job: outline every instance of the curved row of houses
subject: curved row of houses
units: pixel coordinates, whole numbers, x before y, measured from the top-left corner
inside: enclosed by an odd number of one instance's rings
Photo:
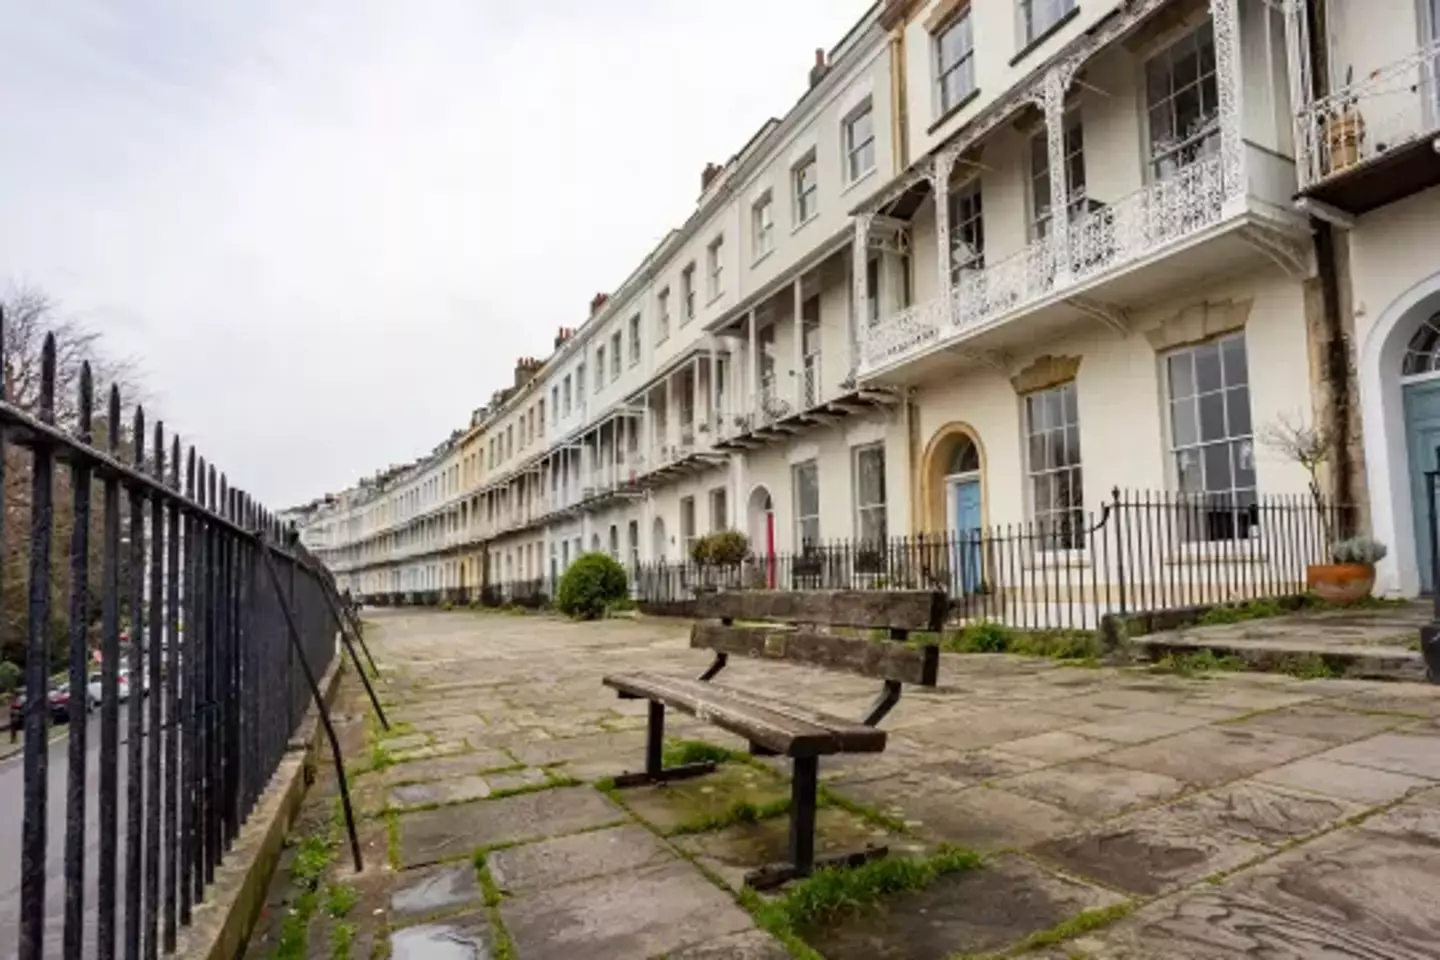
[[[1379,581],[1387,593],[1414,593],[1430,576],[1425,478],[1440,444],[1440,262],[1436,9],[1404,0],[1251,0],[890,0],[872,6],[830,52],[818,51],[808,88],[784,117],[769,120],[726,164],[705,166],[697,206],[612,293],[595,297],[581,323],[559,327],[550,356],[518,360],[513,381],[420,462],[383,472],[303,511],[302,536],[352,591],[367,596],[458,594],[552,580],[584,551],[607,551],[632,567],[683,560],[698,535],[739,528],[761,560],[832,540],[875,544],[897,536],[1025,529],[1031,574],[1097,561],[1086,538],[1118,486],[1204,513],[1151,547],[1171,579],[1219,556],[1238,582],[1266,563],[1272,537],[1254,508],[1268,497],[1310,496],[1307,472],[1263,440],[1280,425],[1321,431],[1335,440],[1322,476],[1326,498],[1352,507],[1343,527],[1373,532],[1392,547]]]

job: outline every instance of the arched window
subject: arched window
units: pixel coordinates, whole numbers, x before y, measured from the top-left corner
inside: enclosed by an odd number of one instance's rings
[[[1440,314],[1434,314],[1423,323],[1410,340],[1402,364],[1402,376],[1412,376],[1440,372]]]
[[[960,437],[957,441],[951,455],[946,475],[956,475],[975,472],[980,469],[978,449],[969,437]]]

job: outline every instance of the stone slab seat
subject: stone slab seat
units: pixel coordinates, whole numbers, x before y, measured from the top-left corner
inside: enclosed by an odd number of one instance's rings
[[[936,686],[939,659],[936,645],[912,646],[904,642],[911,630],[939,631],[949,606],[943,591],[739,591],[702,594],[695,600],[699,615],[715,619],[694,624],[690,646],[714,653],[712,664],[696,679],[645,672],[607,675],[602,681],[624,698],[650,701],[645,771],[615,777],[616,787],[663,782],[712,772],[714,762],[698,762],[667,768],[662,765],[665,709],[674,708],[746,739],[755,754],[787,756],[793,760],[789,862],[752,872],[745,883],[761,889],[809,874],[821,866],[854,865],[887,853],[884,847],[816,862],[814,840],[819,757],[844,753],[880,753],[886,748],[886,733],[876,727],[900,699],[904,683]],[[710,682],[724,669],[731,655],[800,664],[883,680],[880,694],[861,720],[851,720],[781,700],[778,695]],[[882,632],[884,639],[837,635],[826,629],[836,626]]]

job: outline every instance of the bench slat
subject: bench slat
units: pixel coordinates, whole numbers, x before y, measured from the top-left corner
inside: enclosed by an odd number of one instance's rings
[[[696,597],[697,615],[702,618],[745,620],[763,620],[886,629],[939,630],[944,626],[948,603],[946,593],[938,591],[843,591],[777,591],[756,590],[702,593]]]
[[[938,670],[938,648],[934,646],[911,647],[901,643],[842,637],[805,630],[726,626],[714,623],[696,623],[691,631],[691,647],[752,658],[791,661],[888,680],[931,686],[936,685]]]
[[[878,752],[884,749],[886,738],[885,732],[817,712],[767,701],[763,697],[715,684],[648,673],[605,676],[603,683],[627,695],[657,701],[725,729],[778,754],[794,757],[851,752]]]

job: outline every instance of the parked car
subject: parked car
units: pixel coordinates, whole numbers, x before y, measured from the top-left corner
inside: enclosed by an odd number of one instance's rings
[[[69,683],[61,683],[53,687],[48,694],[49,706],[52,722],[59,723],[67,723],[72,715],[73,709],[71,689]],[[87,712],[93,709],[94,705],[86,693],[83,698],[83,707]]]
[[[103,674],[99,671],[93,671],[89,676],[87,684],[87,690],[93,707],[99,707],[103,701]],[[130,686],[130,679],[127,671],[122,670],[118,672],[117,687],[117,700],[121,703],[127,702],[129,698]]]

